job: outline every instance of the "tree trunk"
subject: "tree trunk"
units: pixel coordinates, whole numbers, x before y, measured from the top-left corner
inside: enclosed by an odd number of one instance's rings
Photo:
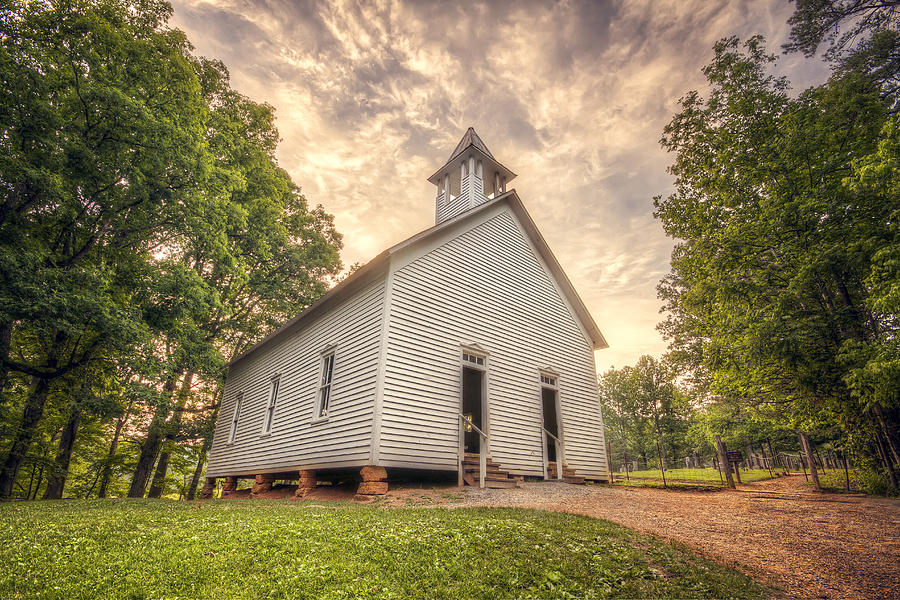
[[[657,417],[655,423],[658,436],[658,442],[657,446],[658,450],[661,469],[663,471],[667,469],[667,465],[664,447],[661,429]]]
[[[3,396],[3,392],[5,388],[8,376],[9,369],[5,362],[8,358],[11,344],[11,337],[13,326],[12,321],[2,321],[0,324],[0,405],[2,405]]]
[[[799,436],[802,450],[807,457],[807,461],[809,468],[811,478],[813,482],[814,488],[817,491],[821,491],[821,486],[818,477],[816,463],[809,440],[806,434],[802,432],[799,432]]]
[[[195,499],[198,486],[207,458],[209,448],[211,445],[212,438],[210,437],[205,438],[199,454],[197,464],[188,490],[186,496],[187,500],[193,500]]]
[[[749,469],[757,468],[758,463],[755,458],[752,443],[749,438],[744,437],[745,445],[745,452],[747,452],[747,465]]]
[[[129,416],[133,401],[132,399],[129,403],[122,417],[117,420],[115,432],[108,451],[106,464],[103,467],[100,484],[98,492],[98,498],[105,498],[107,494],[112,474],[112,470],[111,463],[116,453],[121,432]]]
[[[735,489],[736,487],[733,479],[729,462],[727,456],[727,450],[725,445],[721,440],[720,435],[716,435],[715,439],[720,467],[723,473],[725,474],[728,487]]]
[[[884,466],[890,482],[891,487],[897,488],[898,484],[890,456],[889,455],[881,440],[882,437],[877,431],[875,435],[876,448],[879,459]]]
[[[194,373],[189,371],[185,376],[179,393],[176,408],[170,420],[166,425],[165,439],[158,459],[157,468],[147,495],[148,498],[160,498],[164,488],[165,479],[174,443],[174,439],[178,432],[187,400],[190,395],[190,388]]]
[[[12,492],[13,486],[19,471],[32,442],[38,423],[42,416],[45,403],[49,394],[50,384],[47,379],[39,378],[33,378],[33,385],[26,399],[22,421],[15,436],[14,440],[0,472],[0,499],[9,498]]]
[[[48,478],[48,484],[42,499],[61,499],[67,478],[71,457],[82,413],[80,404],[74,398],[70,403],[70,408],[68,420],[64,428],[60,439],[56,462],[59,469],[59,473],[52,473]]]
[[[215,407],[211,419],[212,429],[208,431],[204,437],[204,441],[192,479],[188,492],[186,496],[188,500],[192,500],[196,497],[196,493],[203,470],[214,435],[214,430],[219,412],[221,398],[217,397]],[[222,392],[221,387],[217,392],[217,396]]]
[[[25,499],[32,500],[36,499],[37,493],[43,481],[43,474],[44,470],[43,466],[41,466],[38,473],[37,484],[34,488],[32,495]]]
[[[887,443],[887,448],[891,453],[895,464],[900,465],[900,443],[896,438],[896,427],[892,424],[888,424],[883,410],[880,406],[876,405],[874,409],[875,414],[879,422],[884,438]]]
[[[169,413],[169,403],[168,399],[156,406],[153,419],[148,428],[148,432],[139,457],[128,493],[129,498],[139,498],[143,497],[165,433],[165,420]],[[171,395],[175,388],[175,379],[170,379],[166,382],[165,390]]]
[[[51,379],[33,377],[32,389],[26,399],[22,420],[15,436],[13,443],[0,471],[0,499],[10,498],[11,493],[18,473],[31,445],[37,426],[43,414],[44,406],[48,397],[51,385]],[[67,338],[63,332],[58,331],[55,336],[47,355],[46,366],[53,370],[58,364],[58,351]]]

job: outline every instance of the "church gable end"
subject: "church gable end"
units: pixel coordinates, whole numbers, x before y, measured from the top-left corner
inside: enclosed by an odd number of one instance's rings
[[[592,343],[562,294],[510,205],[502,199],[422,248],[412,248],[393,258],[391,303],[388,330],[379,459],[389,465],[425,465],[442,469],[455,468],[458,455],[461,347],[477,343],[487,354],[487,420],[492,458],[512,473],[541,476],[543,465],[541,421],[541,369],[551,368],[560,373],[561,418],[567,438],[566,455],[569,463],[586,475],[605,478],[605,454],[596,441],[602,437]]]

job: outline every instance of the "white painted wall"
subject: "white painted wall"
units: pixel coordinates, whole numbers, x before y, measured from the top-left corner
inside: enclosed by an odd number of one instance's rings
[[[228,376],[207,470],[210,477],[271,472],[309,468],[370,465],[372,422],[382,327],[384,276],[368,284],[334,307],[313,318],[296,331],[289,331],[262,346],[231,367]],[[336,344],[332,394],[328,420],[313,422],[322,350],[329,344]],[[262,435],[263,420],[269,396],[271,376],[281,374],[272,434]],[[227,444],[235,402],[239,392],[243,392],[242,408],[234,444]]]
[[[541,393],[539,369],[548,368],[558,372],[562,430],[568,465],[588,478],[606,478],[606,458],[592,345],[509,206],[501,201],[470,220],[435,235],[424,249],[413,246],[392,256],[389,316],[376,454],[378,465],[457,470],[460,394],[461,344],[479,344],[489,352],[488,384],[490,455],[502,468],[516,474],[542,476]]]
[[[457,216],[472,208],[485,203],[490,199],[484,194],[483,176],[477,175],[475,155],[470,155],[455,166],[460,176],[460,187],[458,196],[451,199],[448,192],[438,193],[436,197],[436,224],[440,224]],[[468,175],[463,175],[462,162],[469,162]]]

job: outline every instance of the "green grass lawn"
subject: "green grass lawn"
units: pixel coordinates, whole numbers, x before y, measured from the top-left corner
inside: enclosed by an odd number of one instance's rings
[[[696,469],[679,469],[666,469],[665,476],[667,480],[679,480],[703,482],[713,482],[717,484],[720,482],[720,476],[718,471],[712,468]],[[742,482],[746,483],[768,479],[772,478],[768,470],[753,469],[749,470],[741,469],[740,473]],[[640,478],[658,479],[662,482],[662,477],[659,469],[650,469],[648,470],[634,471],[629,473],[629,477]],[[617,481],[624,478],[624,473],[620,474],[616,474]]]
[[[574,515],[517,509],[391,509],[343,504],[310,504],[285,501],[233,501],[191,502],[136,500],[61,501],[0,504],[0,598],[419,598],[704,597],[761,598],[769,591],[736,571],[696,556],[683,547],[669,545],[608,522]]]

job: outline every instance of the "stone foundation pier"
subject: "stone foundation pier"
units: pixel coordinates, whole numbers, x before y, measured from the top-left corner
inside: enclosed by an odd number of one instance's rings
[[[255,481],[252,487],[250,496],[254,497],[259,494],[265,493],[271,490],[274,480],[274,475],[268,474],[257,474],[255,477]]]
[[[299,473],[298,487],[294,494],[294,498],[303,498],[316,489],[317,483],[316,472],[313,470],[301,470]]]
[[[382,495],[386,494],[388,490],[387,473],[385,467],[375,466],[366,466],[361,469],[362,481],[357,490],[357,494],[367,496]]]
[[[215,489],[215,484],[216,478],[212,477],[206,477],[205,482],[198,495],[198,499],[212,499]]]

